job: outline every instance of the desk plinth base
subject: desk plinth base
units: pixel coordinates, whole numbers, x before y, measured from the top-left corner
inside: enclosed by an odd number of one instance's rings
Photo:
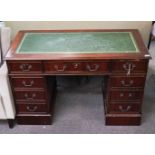
[[[29,115],[23,114],[19,114],[16,116],[17,122],[18,124],[27,125],[51,125],[52,123],[52,118],[51,114],[38,114],[40,115],[34,114]]]
[[[141,114],[132,114],[132,117],[130,113],[130,115],[124,114],[105,114],[105,124],[108,125],[116,125],[123,126],[128,125],[126,126],[132,125],[132,126],[136,125],[140,125],[141,123]]]

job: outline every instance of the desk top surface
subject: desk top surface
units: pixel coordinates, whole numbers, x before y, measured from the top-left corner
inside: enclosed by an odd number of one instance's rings
[[[53,57],[59,55],[59,57],[63,56],[64,57],[70,57],[70,56],[74,57],[78,56],[83,57],[87,56],[88,57],[93,55],[96,56],[100,57],[104,57],[107,55],[117,55],[128,54],[128,56],[132,55],[141,54],[144,52],[144,47],[143,48],[143,52],[140,44],[144,46],[142,41],[141,42],[139,35],[137,38],[138,32],[139,31],[133,30],[108,30],[90,30],[66,31],[61,31],[56,30],[58,31],[20,31],[13,42],[12,48],[11,49],[11,53],[15,55],[14,56],[22,58],[25,56],[28,58],[29,57],[37,58],[41,55],[46,57],[48,56]],[[6,58],[10,57],[8,53]]]
[[[134,53],[139,52],[139,51],[136,44],[132,34],[131,32],[79,32],[77,33],[73,32],[71,33],[25,33],[25,34],[16,51],[16,53],[23,54],[23,53],[28,54],[49,53],[53,54],[60,53],[64,54],[77,53],[81,54],[90,53]]]

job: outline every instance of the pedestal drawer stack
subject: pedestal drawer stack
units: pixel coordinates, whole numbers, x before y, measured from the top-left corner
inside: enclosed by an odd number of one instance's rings
[[[52,84],[47,84],[48,81],[45,76],[42,75],[43,70],[42,69],[42,62],[40,61],[9,61],[8,64],[10,81],[11,81],[14,97],[14,98],[16,105],[17,114],[16,116],[18,124],[51,124],[51,115],[52,117],[51,110],[51,103],[54,92],[55,78],[51,78],[50,83]],[[50,95],[48,91],[52,89],[50,92]]]
[[[128,61],[122,60],[118,60],[120,61],[114,61],[112,64],[112,73],[108,80],[107,93],[105,102],[106,124],[109,125],[139,125],[141,122],[141,110],[143,97],[144,87],[147,70],[148,61],[146,60],[126,60]]]

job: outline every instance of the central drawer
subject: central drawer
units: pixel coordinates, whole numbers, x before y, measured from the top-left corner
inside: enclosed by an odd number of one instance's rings
[[[106,61],[88,61],[90,62],[84,61],[74,61],[76,62],[72,61],[73,62],[69,61],[46,61],[48,62],[44,62],[44,69],[45,73],[56,73],[60,74],[62,73],[79,72],[85,72],[89,73],[100,72],[108,72],[109,70],[109,63]]]

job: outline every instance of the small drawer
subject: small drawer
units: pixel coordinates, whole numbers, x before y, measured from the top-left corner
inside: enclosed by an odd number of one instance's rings
[[[127,91],[123,90],[121,91],[110,91],[109,95],[110,101],[112,101],[121,100],[119,101],[128,100],[129,102],[129,100],[133,101],[131,100],[138,100],[142,99],[143,93],[143,91]]]
[[[61,73],[78,72],[82,72],[80,73],[85,72],[89,73],[100,72],[108,72],[109,70],[108,64],[110,64],[106,61],[104,62],[98,61],[94,61],[90,62],[82,61],[73,62],[65,61],[67,62],[62,62],[56,61],[58,62],[51,61],[47,61],[49,62],[44,62],[44,68],[45,72]]]
[[[35,101],[46,100],[46,93],[43,91],[14,91],[14,94],[16,101]]]
[[[48,111],[48,107],[47,104],[16,104],[16,108],[18,113],[35,113],[44,112],[44,113]]]
[[[45,72],[52,72],[61,73],[73,71],[80,71],[84,69],[84,64],[80,62],[66,62],[60,61],[62,62],[58,61],[56,62],[54,61],[49,61],[44,63],[44,68]]]
[[[140,113],[141,111],[141,105],[139,104],[109,104],[107,107],[107,112],[110,113]]]
[[[14,88],[16,89],[20,88],[18,89],[25,88],[44,88],[45,86],[45,81],[43,77],[11,77],[11,81]]]
[[[148,61],[140,60],[139,61],[137,60],[138,61],[134,60],[136,61],[132,60],[134,61],[126,60],[127,61],[123,60],[121,61],[115,61],[112,66],[112,71],[115,72],[126,73],[124,74],[129,75],[133,73],[146,73],[147,71]]]
[[[9,73],[20,73],[24,74],[33,73],[41,73],[42,71],[42,65],[41,61],[8,61],[8,65]]]
[[[110,80],[110,87],[122,87],[127,88],[134,87],[143,88],[145,83],[145,77],[130,77],[124,76],[126,77],[121,77],[117,76],[119,77],[115,76],[117,77],[111,77]]]

